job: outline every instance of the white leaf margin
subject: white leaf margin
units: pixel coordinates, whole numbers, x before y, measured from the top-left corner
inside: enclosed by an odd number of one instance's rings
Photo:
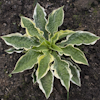
[[[44,14],[44,18],[47,23],[47,19],[45,18],[47,15],[44,8],[38,3],[37,4],[35,8],[34,7],[33,19],[36,14],[36,11],[38,4],[42,10]]]
[[[37,82],[39,85],[39,87],[45,95],[46,98],[48,99],[53,90],[53,83],[52,85],[50,93],[48,97],[47,98],[46,93],[44,89],[43,88],[42,84],[40,80],[37,80]],[[54,81],[53,72],[50,70],[52,74],[52,84]]]

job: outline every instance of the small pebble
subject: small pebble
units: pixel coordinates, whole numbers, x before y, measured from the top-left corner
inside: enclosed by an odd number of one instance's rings
[[[28,77],[25,77],[25,81],[26,83],[28,79],[26,78]]]
[[[5,33],[2,33],[2,35],[5,35]]]
[[[84,78],[88,80],[89,79],[89,75],[88,77],[86,74]]]
[[[6,75],[8,72],[9,71],[6,71]]]
[[[5,54],[2,54],[3,57],[5,57]]]
[[[5,83],[5,80],[2,81]]]
[[[94,8],[92,8],[88,11],[91,12],[95,11],[94,10]]]
[[[31,97],[31,95],[28,96]]]
[[[5,23],[2,24],[5,26],[7,26],[7,24]]]
[[[7,68],[7,66],[4,67]]]
[[[92,15],[89,16],[92,17]]]
[[[17,8],[16,4],[15,6],[14,4],[14,8]]]
[[[12,58],[12,56],[9,57]]]
[[[13,84],[13,82],[10,83]]]

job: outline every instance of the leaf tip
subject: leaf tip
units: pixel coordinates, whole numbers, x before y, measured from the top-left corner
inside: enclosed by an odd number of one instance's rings
[[[61,8],[63,9],[64,8],[64,4]]]
[[[85,64],[88,66],[89,66],[89,64],[87,60]]]
[[[89,64],[87,60],[83,63],[79,63],[81,64],[89,66]]]
[[[98,37],[98,41],[100,39],[99,35]]]
[[[26,18],[22,15],[19,17],[21,18],[21,22],[22,22],[23,18]]]
[[[12,74],[18,73],[20,72],[16,71],[16,65],[14,69],[11,73]]]
[[[3,37],[5,36],[0,36],[1,39],[5,38]]]
[[[14,70],[10,73],[13,74],[15,73]]]
[[[36,6],[40,6],[39,2],[38,4],[37,2]]]
[[[6,35],[2,36],[0,38],[5,41],[7,39]]]
[[[24,16],[20,16],[21,20],[21,27],[24,28],[23,19],[24,18],[26,18]]]
[[[45,95],[45,96],[47,100],[50,96],[49,95]]]

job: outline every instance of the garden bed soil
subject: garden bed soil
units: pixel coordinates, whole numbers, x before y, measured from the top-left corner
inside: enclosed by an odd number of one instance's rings
[[[45,9],[48,15],[53,10],[64,5],[64,14],[65,14],[64,18],[64,22],[62,26],[58,28],[61,29],[65,29],[80,30],[89,31],[99,36],[100,36],[100,0],[0,0],[0,36],[5,35],[11,33],[19,32],[23,34],[25,30],[21,28],[20,23],[20,15],[23,15],[27,17],[32,18],[33,13],[36,2],[39,2]],[[38,86],[38,84],[33,85],[31,76],[32,70],[28,70],[23,72],[24,73],[14,74],[11,78],[7,75],[12,72],[17,61],[20,57],[23,54],[18,54],[14,53],[10,55],[4,52],[5,48],[6,49],[10,47],[6,45],[2,39],[0,39],[0,99],[3,100],[46,100],[45,96],[44,95],[41,91]],[[89,66],[82,65],[78,65],[82,68],[81,75],[81,83],[82,83],[81,87],[79,87],[71,83],[70,94],[69,92],[70,98],[69,100],[100,100],[100,41],[96,41],[98,42],[94,45],[88,46],[84,46],[84,45],[80,47],[84,52],[89,62]],[[66,100],[67,96],[67,92],[66,90],[61,84],[59,80],[55,79],[53,92],[51,94],[49,99],[47,100]]]

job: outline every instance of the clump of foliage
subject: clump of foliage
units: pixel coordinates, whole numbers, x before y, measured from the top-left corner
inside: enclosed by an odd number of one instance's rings
[[[98,39],[100,39],[100,37],[97,36],[92,33],[85,31],[78,31],[66,30],[62,30],[58,31],[58,27],[62,25],[64,17],[64,14],[63,7],[61,7],[55,10],[48,16],[48,21],[46,18],[46,14],[43,7],[42,7],[38,4],[37,4],[34,11],[33,18],[35,20],[32,20],[26,17],[21,16],[21,26],[26,29],[26,33],[23,35],[19,33],[15,33],[7,35],[1,37],[5,42],[8,46],[9,45],[13,47],[5,51],[10,54],[14,52],[20,53],[22,52],[26,53],[18,60],[14,69],[11,74],[22,72],[29,69],[33,69],[32,78],[33,76],[33,83],[38,83],[40,88],[47,98],[49,97],[53,89],[53,87],[54,77],[58,78],[61,82],[62,85],[69,91],[70,86],[70,82],[71,82],[79,86],[81,86],[80,77],[80,69],[76,63],[81,64],[88,65],[88,62],[83,52],[79,49],[80,48],[75,47],[83,44],[86,45],[90,45],[95,44]],[[61,39],[65,37],[67,38],[64,40]]]

